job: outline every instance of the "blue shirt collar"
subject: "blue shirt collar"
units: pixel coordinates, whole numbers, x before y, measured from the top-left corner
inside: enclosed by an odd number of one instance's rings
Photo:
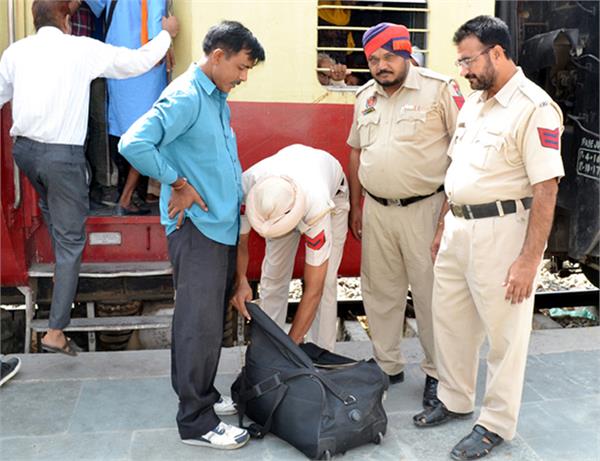
[[[196,80],[207,94],[210,95],[215,91],[217,92],[217,95],[223,99],[227,99],[227,94],[218,89],[214,83],[201,69],[196,63],[192,63],[190,66],[194,75],[195,80]]]

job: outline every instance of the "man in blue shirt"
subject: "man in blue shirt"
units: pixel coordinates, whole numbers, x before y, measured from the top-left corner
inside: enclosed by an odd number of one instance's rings
[[[227,94],[237,85],[246,80],[250,69],[265,58],[264,50],[252,33],[238,22],[225,21],[209,29],[203,43],[204,57],[168,86],[150,111],[137,120],[121,139],[120,152],[141,173],[157,179],[162,183],[160,202],[161,221],[166,228],[170,258],[173,268],[176,295],[172,342],[172,385],[179,398],[177,421],[181,439],[185,443],[223,449],[239,448],[249,440],[248,431],[220,422],[213,405],[223,401],[214,385],[221,346],[225,312],[233,286],[236,266],[236,247],[240,225],[239,216],[242,197],[241,174],[235,135],[230,125],[230,111],[226,102]]]

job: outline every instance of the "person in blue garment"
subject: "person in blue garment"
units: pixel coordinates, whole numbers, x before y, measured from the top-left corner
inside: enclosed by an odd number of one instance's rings
[[[125,80],[107,79],[108,97],[108,132],[112,158],[118,168],[120,197],[116,210],[116,215],[126,215],[147,214],[149,209],[139,208],[132,202],[133,194],[142,176],[117,152],[117,143],[124,132],[141,116],[150,109],[168,83],[168,65],[171,61],[172,52],[169,56],[143,75]],[[89,0],[90,7],[99,16],[104,9],[107,25],[105,42],[115,46],[121,46],[133,49],[142,46],[160,32],[162,18],[168,16],[167,4],[166,0],[123,0],[115,2],[108,0]]]

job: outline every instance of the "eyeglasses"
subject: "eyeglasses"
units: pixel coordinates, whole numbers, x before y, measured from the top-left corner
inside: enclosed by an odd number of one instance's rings
[[[481,55],[485,54],[491,50],[495,45],[494,46],[490,46],[486,48],[474,56],[470,57],[462,58],[454,62],[455,66],[465,68],[469,68]]]

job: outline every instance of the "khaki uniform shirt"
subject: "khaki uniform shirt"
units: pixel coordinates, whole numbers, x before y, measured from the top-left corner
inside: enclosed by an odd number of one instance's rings
[[[358,175],[361,184],[367,191],[376,196],[389,199],[400,199],[433,193],[443,182],[449,162],[446,152],[453,135],[458,111],[463,102],[458,86],[452,79],[425,68],[410,66],[405,82],[393,95],[388,96],[381,85],[372,79],[357,91],[353,122],[347,142],[352,147],[361,150]]]
[[[562,114],[560,109],[547,93],[525,77],[519,67],[517,73],[491,98],[487,99],[484,91],[476,91],[468,97],[458,117],[457,128],[448,152],[452,160],[446,176],[445,189],[450,202],[463,205],[471,205],[492,202],[498,200],[513,200],[532,196],[532,185],[550,179],[565,176],[560,153],[560,136],[562,132]]]

